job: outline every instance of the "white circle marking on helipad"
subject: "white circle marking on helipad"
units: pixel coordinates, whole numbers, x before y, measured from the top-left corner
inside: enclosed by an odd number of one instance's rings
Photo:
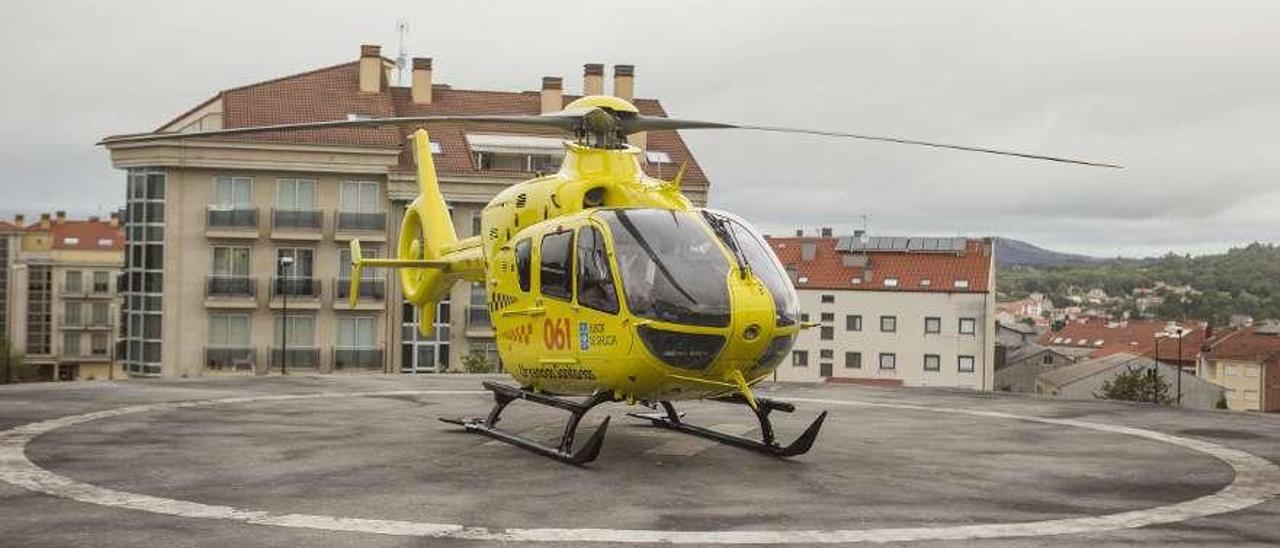
[[[786,401],[939,412],[1058,425],[1137,437],[1176,445],[1215,457],[1233,469],[1234,481],[1215,493],[1179,503],[1106,515],[1025,522],[953,526],[836,530],[728,530],[682,531],[593,528],[491,528],[453,524],[278,513],[185,501],[115,490],[80,482],[41,468],[26,457],[25,448],[34,438],[64,427],[107,418],[156,411],[253,402],[327,398],[409,395],[471,395],[488,393],[471,390],[416,390],[233,397],[211,400],[143,404],[35,422],[0,432],[0,480],[34,491],[87,503],[188,518],[217,519],[251,524],[388,535],[521,542],[591,542],[703,544],[767,544],[883,542],[978,539],[1092,533],[1170,523],[1246,509],[1280,494],[1280,466],[1252,454],[1213,443],[1136,428],[1073,420],[1034,417],[998,412],[899,404],[803,398],[791,398]]]

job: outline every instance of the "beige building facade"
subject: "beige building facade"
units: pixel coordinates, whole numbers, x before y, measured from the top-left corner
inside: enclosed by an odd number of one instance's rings
[[[125,280],[125,362],[129,374],[140,376],[253,375],[288,371],[373,371],[415,373],[462,369],[463,357],[475,349],[491,363],[498,364],[483,288],[459,284],[441,306],[434,334],[418,333],[414,309],[404,303],[398,279],[392,272],[366,268],[356,307],[348,306],[349,241],[359,237],[366,257],[393,254],[405,206],[418,195],[412,162],[403,145],[406,129],[313,130],[245,137],[128,142],[109,145],[113,166],[126,171],[128,257]],[[379,56],[377,46],[363,46],[360,60],[224,91],[157,130],[182,132],[291,122],[417,115],[534,114],[557,109],[576,97],[564,95],[561,78],[544,78],[540,92],[463,91],[433,81],[431,59],[414,59],[411,87],[388,86],[389,61]],[[474,235],[483,206],[508,185],[557,168],[564,149],[559,136],[493,125],[452,123],[431,126],[433,158],[459,237]],[[671,176],[678,162],[689,160],[685,190],[703,202],[708,183],[676,132],[650,132],[646,169]],[[634,99],[646,114],[664,115],[656,100]],[[633,85],[634,71],[629,68],[614,78]],[[604,66],[590,63],[583,75],[600,76]]]
[[[918,244],[932,249],[908,249],[913,239],[848,238],[802,237],[769,239],[788,270],[799,294],[803,321],[817,324],[798,335],[791,358],[777,369],[778,381],[813,382],[847,382],[908,386],[940,386],[987,390],[994,388],[995,314],[993,255],[988,240],[917,238]],[[948,248],[937,249],[943,239]]]
[[[123,237],[114,214],[108,221],[93,217],[86,220],[69,220],[62,211],[27,225],[22,215],[0,227],[0,261],[5,267],[0,282],[3,292],[1,328],[10,348],[24,357],[22,369],[6,364],[5,381],[42,380],[85,380],[114,378],[123,372],[115,356],[120,307],[117,281],[123,262]]]

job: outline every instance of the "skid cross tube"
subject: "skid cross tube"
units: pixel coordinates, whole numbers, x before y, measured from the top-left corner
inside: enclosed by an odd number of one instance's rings
[[[494,394],[495,404],[486,418],[439,418],[443,422],[463,426],[467,432],[478,433],[565,463],[579,465],[592,461],[598,456],[609,424],[609,416],[604,420],[584,445],[574,453],[573,448],[576,431],[583,416],[595,406],[613,400],[611,392],[599,391],[585,402],[577,402],[485,380],[481,385]],[[567,421],[559,445],[554,447],[495,428],[508,404],[518,399],[569,411],[571,415]]]
[[[777,443],[769,416],[772,411],[792,412],[795,408],[793,404],[764,398],[757,398],[757,406],[754,413],[760,425],[762,442],[713,430],[684,422],[672,403],[668,401],[659,402],[665,414],[656,413],[648,414],[629,413],[630,416],[649,420],[652,425],[712,440],[717,442],[744,448],[780,457],[789,457],[804,454],[811,449],[828,414],[824,411],[789,446],[782,446]],[[746,399],[738,393],[728,396],[711,398],[715,401],[747,405]]]

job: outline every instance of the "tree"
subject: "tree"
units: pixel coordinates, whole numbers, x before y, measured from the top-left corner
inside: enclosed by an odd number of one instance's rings
[[[484,348],[477,346],[472,346],[467,355],[463,356],[461,360],[464,370],[468,373],[490,373],[494,372],[494,365],[488,360],[487,352]]]
[[[1095,393],[1095,397],[1102,399],[1143,402],[1171,403],[1172,399],[1169,393],[1170,384],[1160,375],[1156,374],[1156,368],[1127,366],[1126,371],[1118,374],[1111,379],[1104,381],[1099,391]]]
[[[33,380],[30,369],[23,361],[23,355],[19,352],[13,350],[10,342],[6,339],[0,337],[0,384],[14,383]]]

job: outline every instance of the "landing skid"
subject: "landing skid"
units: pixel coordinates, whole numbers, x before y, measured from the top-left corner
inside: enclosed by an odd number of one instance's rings
[[[596,405],[613,400],[610,392],[599,392],[583,403],[555,397],[486,380],[481,385],[494,394],[495,404],[486,418],[439,418],[444,422],[462,426],[469,432],[481,434],[498,440],[568,464],[581,465],[594,460],[599,454],[609,423],[607,416],[583,446],[573,451],[574,438],[579,423],[583,415]],[[505,407],[516,399],[520,399],[569,411],[571,415],[567,422],[559,446],[554,447],[495,428]]]
[[[812,448],[827,414],[824,410],[797,439],[787,446],[781,446],[776,441],[769,415],[774,410],[790,413],[795,409],[794,404],[763,398],[757,398],[757,407],[754,412],[759,422],[762,436],[762,442],[713,430],[684,422],[672,403],[668,401],[659,401],[665,413],[641,414],[629,412],[629,416],[649,420],[653,426],[660,427],[779,457],[789,457],[804,454]],[[748,405],[748,401],[739,394],[713,399],[719,401]]]

